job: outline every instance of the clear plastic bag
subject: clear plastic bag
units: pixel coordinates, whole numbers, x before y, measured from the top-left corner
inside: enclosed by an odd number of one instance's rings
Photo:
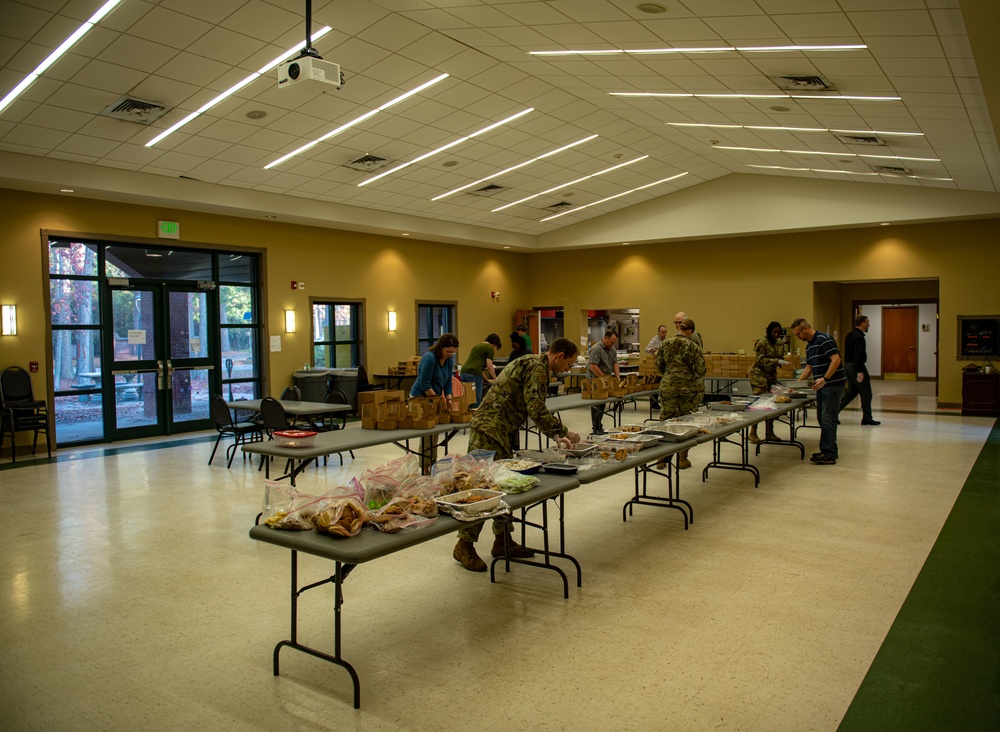
[[[360,496],[360,487],[353,478],[347,486],[338,486],[319,496],[303,492],[291,485],[274,481],[265,481],[265,490],[262,511],[265,523],[273,528],[288,530],[308,530],[313,528],[312,518],[329,507],[335,501],[351,498],[357,500]]]
[[[429,518],[438,516],[438,506],[435,500],[440,486],[429,476],[417,475],[406,478],[400,487],[397,496],[405,498],[409,498],[413,500],[410,510],[410,514]]]
[[[419,460],[416,455],[408,454],[402,457],[384,464],[375,468],[366,470],[359,479],[364,491],[362,502],[369,511],[378,511],[389,503],[397,494],[400,487],[406,479],[421,473]]]
[[[353,496],[335,501],[326,508],[313,516],[311,521],[318,532],[328,534],[332,536],[346,538],[355,536],[359,534],[365,522],[369,521],[369,514],[362,503]]]
[[[448,495],[457,491],[491,487],[490,472],[491,462],[478,459],[470,455],[462,455],[453,457],[450,464],[445,469],[435,472],[432,477],[438,488],[438,495]]]

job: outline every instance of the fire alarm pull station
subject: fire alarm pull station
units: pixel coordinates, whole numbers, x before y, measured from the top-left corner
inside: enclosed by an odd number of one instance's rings
[[[298,284],[296,281],[292,281],[291,284],[291,288],[292,290],[296,290],[298,288]]]
[[[37,373],[39,369],[39,365],[37,361],[32,361],[30,362],[29,363],[29,368],[30,372],[35,373]]]

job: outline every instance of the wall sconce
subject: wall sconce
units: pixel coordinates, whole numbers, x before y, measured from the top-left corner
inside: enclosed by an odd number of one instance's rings
[[[16,305],[1,305],[0,309],[2,309],[2,315],[0,315],[0,335],[17,335],[17,328]]]
[[[396,332],[397,328],[396,312],[391,310],[388,313],[388,332]]]
[[[285,333],[291,334],[296,332],[295,312],[294,309],[287,309],[284,311],[285,321]]]

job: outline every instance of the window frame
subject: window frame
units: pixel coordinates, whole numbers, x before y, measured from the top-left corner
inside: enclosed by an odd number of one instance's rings
[[[416,352],[418,356],[422,356],[438,338],[440,334],[434,335],[432,327],[429,337],[421,335],[421,315],[423,309],[431,309],[432,314],[434,308],[447,309],[450,327],[442,331],[457,334],[458,330],[458,301],[430,300],[417,300],[415,304],[415,326]]]
[[[350,368],[362,364],[367,368],[366,353],[366,302],[363,298],[315,297],[310,297],[309,307],[310,323],[310,365],[316,368],[316,346],[329,347],[332,359],[336,360],[338,346],[351,346],[353,358],[351,364],[341,365],[336,363],[324,364],[322,368]],[[336,338],[336,325],[330,328],[331,339],[327,340],[315,340],[316,331],[315,310],[316,306],[326,306],[331,308],[331,315],[335,306],[350,306],[352,313],[352,327],[355,336],[347,341]]]

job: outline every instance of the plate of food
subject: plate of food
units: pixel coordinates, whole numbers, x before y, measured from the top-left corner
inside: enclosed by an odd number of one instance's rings
[[[541,469],[543,463],[534,461],[518,459],[503,459],[494,461],[500,464],[512,471],[528,475],[536,473]]]

